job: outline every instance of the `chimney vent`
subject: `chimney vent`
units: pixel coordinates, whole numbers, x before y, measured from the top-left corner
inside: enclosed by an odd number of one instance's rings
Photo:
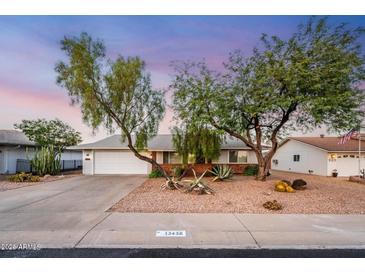
[[[323,138],[324,138],[324,134],[320,134],[320,137]]]

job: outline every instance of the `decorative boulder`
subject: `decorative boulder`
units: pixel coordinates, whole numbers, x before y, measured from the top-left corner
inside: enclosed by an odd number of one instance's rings
[[[286,188],[286,192],[291,193],[295,192],[295,191],[291,186],[287,186]]]
[[[284,185],[287,183],[284,183],[280,181],[281,182],[276,183],[275,187],[275,191],[282,192],[286,192],[286,189],[287,185]]]
[[[285,192],[292,193],[296,191],[291,187],[291,186],[290,182],[285,180],[280,180],[282,181],[278,181],[275,185],[275,191],[281,192]]]
[[[294,180],[291,186],[293,189],[297,190],[301,190],[305,189],[307,184],[306,181],[305,181],[301,179],[297,179],[295,180]]]

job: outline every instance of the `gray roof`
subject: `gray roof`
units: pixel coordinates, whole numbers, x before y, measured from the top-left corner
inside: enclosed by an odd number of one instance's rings
[[[93,143],[84,144],[76,146],[73,148],[82,149],[128,149],[127,142],[121,142],[121,135],[113,135],[106,138]],[[171,134],[162,134],[156,136],[148,141],[148,150],[153,151],[174,151],[173,143]],[[231,137],[226,137],[226,141],[222,144],[221,149],[249,149],[241,140]]]
[[[0,145],[15,145],[32,146],[36,146],[35,142],[30,141],[23,132],[16,130],[0,130]],[[73,147],[67,148],[64,150],[79,150],[76,145]]]
[[[93,143],[81,144],[77,146],[75,146],[72,148],[87,149],[95,148],[102,149],[100,148],[119,149],[128,149],[127,142],[122,142],[121,137],[120,135],[114,135],[107,137],[98,141]],[[133,140],[134,142],[134,137]]]
[[[35,144],[36,143],[32,142],[27,138],[23,132],[15,130],[0,130],[0,144],[7,145],[25,145],[34,146]]]

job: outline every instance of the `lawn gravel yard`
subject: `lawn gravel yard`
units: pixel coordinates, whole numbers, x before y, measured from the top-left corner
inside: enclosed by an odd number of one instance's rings
[[[186,194],[176,190],[161,190],[160,185],[165,181],[161,179],[149,179],[113,206],[110,210],[120,212],[171,213],[260,213],[265,214],[269,213],[316,214],[365,214],[365,185],[348,181],[347,178],[336,178],[274,171],[272,175],[264,182],[255,181],[253,177],[239,176],[234,176],[232,181],[216,182],[211,182],[212,177],[207,177],[203,180],[216,191],[216,195],[208,195]],[[306,190],[300,190],[293,193],[274,192],[275,183],[281,179],[292,180],[300,178],[306,180],[308,185]],[[273,211],[263,208],[262,204],[269,200],[276,200],[283,205],[283,209],[279,211]]]

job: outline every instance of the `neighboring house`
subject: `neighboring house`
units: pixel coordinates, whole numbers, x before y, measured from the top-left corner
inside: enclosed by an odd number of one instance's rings
[[[359,139],[352,138],[344,144],[339,144],[341,137],[322,137],[291,137],[282,142],[272,160],[272,169],[277,170],[287,171],[327,176],[331,176],[334,169],[338,171],[338,176],[347,176],[358,175],[359,169],[358,162],[359,164]],[[361,142],[361,168],[365,168],[365,140]]]
[[[0,130],[0,174],[12,174],[21,171],[29,171],[27,170],[23,170],[19,166],[19,162],[22,161],[23,163],[32,158],[36,149],[35,143],[30,141],[22,132],[15,130]],[[82,155],[81,150],[67,150],[62,153],[61,158],[64,169],[72,169],[76,164],[81,165]],[[18,162],[18,169],[17,166],[17,161]]]
[[[147,174],[152,170],[152,166],[148,162],[140,160],[129,150],[126,142],[121,142],[121,135],[114,135],[93,143],[80,145],[74,148],[83,149],[83,173],[88,175],[101,174]],[[256,164],[257,160],[254,152],[243,143],[242,141],[228,137],[225,142],[221,147],[220,159],[216,159],[212,164],[229,164],[233,168],[235,172],[243,172],[243,168],[250,164]],[[182,165],[181,158],[174,150],[172,139],[172,135],[157,135],[149,141],[147,149],[143,154],[156,160],[165,170],[170,171],[173,166]],[[203,164],[206,167],[210,167],[211,164]]]

